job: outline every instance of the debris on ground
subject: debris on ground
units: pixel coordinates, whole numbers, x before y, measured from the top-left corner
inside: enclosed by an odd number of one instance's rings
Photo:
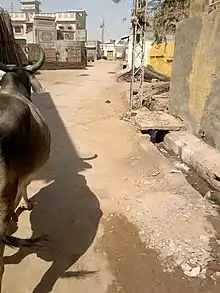
[[[217,190],[211,190],[207,192],[205,196],[205,198],[210,200],[214,202],[218,205],[220,205],[220,192]]]
[[[144,72],[144,77],[146,81],[151,81],[155,79],[160,81],[169,82],[170,82],[170,77],[164,74],[160,73],[153,69],[155,68],[151,67],[153,66],[147,65],[147,67],[145,67]]]
[[[134,112],[126,112],[122,117],[121,115],[121,120],[128,122],[135,126],[136,125],[135,118],[135,117],[137,113],[137,111],[132,111]]]
[[[80,76],[84,77],[85,75],[85,77],[90,75],[89,74],[83,73],[84,74],[80,74],[76,76]]]
[[[145,69],[144,80],[144,85],[142,105],[152,111],[163,111],[168,112],[169,98],[170,81],[170,77],[160,73],[154,70],[152,66],[148,65]],[[131,82],[132,73],[131,70],[130,70],[126,68],[117,75],[117,81],[120,82]],[[137,73],[137,79],[140,77]]]
[[[163,81],[166,82],[170,82],[170,77],[166,75],[160,73],[153,69],[155,68],[151,67],[153,66],[147,65],[144,70],[144,81],[149,82],[153,80]],[[118,82],[131,82],[132,74],[132,70],[126,69],[122,71],[122,72],[118,74],[117,79]],[[137,72],[136,76],[137,80],[139,78],[139,74]]]
[[[151,83],[149,82],[144,83],[143,98],[142,105],[146,107],[148,109],[152,111],[161,111],[168,112],[169,100],[169,96],[170,82],[152,81]]]

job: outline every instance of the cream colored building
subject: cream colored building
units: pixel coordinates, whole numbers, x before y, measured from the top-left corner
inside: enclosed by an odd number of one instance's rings
[[[18,42],[22,44],[31,43],[38,43],[40,37],[42,41],[48,42],[54,40],[58,40],[80,41],[87,42],[87,36],[86,21],[87,15],[86,11],[82,10],[71,10],[62,12],[50,13],[45,13],[41,12],[40,7],[41,2],[37,0],[20,0],[21,6],[21,12],[16,12],[10,13],[12,20],[14,32],[15,37]],[[38,29],[40,26],[41,30]]]

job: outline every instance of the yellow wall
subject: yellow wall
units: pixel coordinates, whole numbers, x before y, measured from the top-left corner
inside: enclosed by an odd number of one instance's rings
[[[169,111],[174,115],[180,117],[184,120],[188,129],[200,136],[202,132],[206,142],[220,150],[220,105],[219,101],[220,85],[220,40],[219,36],[220,28],[220,9],[215,9],[209,13],[198,16],[193,16],[179,23],[176,34],[175,52],[173,66],[173,72],[171,81],[170,100]]]
[[[153,46],[149,46],[147,52],[147,65],[151,65],[155,70],[161,73],[166,75],[171,76],[172,66],[173,57],[174,51],[174,41],[172,41],[165,43],[165,42],[158,44],[154,44]]]

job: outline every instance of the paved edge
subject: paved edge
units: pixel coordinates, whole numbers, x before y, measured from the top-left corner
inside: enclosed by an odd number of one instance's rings
[[[207,144],[192,134],[186,131],[175,131],[166,135],[164,140],[164,144],[166,148],[172,150],[175,154],[179,156],[183,162],[187,164],[191,167],[195,169],[198,174],[204,178],[207,182],[217,190],[220,190],[220,152]]]

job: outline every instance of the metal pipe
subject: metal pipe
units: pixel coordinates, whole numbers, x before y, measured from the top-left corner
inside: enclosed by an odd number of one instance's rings
[[[220,3],[220,0],[213,2],[211,1],[213,0],[210,0],[209,5],[209,6],[213,6],[219,3]]]
[[[132,74],[130,86],[130,102],[129,100],[130,111],[134,110],[133,109],[133,98],[134,84],[135,66],[135,51],[136,33],[136,28],[137,30],[136,24],[135,26],[133,22],[132,24],[132,57],[131,70]],[[136,14],[136,12],[137,0],[133,0],[133,4],[132,19]]]

